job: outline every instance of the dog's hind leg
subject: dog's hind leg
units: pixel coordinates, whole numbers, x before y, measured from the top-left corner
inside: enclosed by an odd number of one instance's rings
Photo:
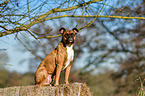
[[[44,81],[40,84],[43,86],[47,86],[47,85],[51,86],[50,82],[51,84],[52,80],[51,76],[53,75],[47,74],[47,75],[45,79],[46,80],[42,80]]]
[[[51,81],[52,81],[51,76],[53,75],[47,74],[47,73],[46,69],[43,67],[39,68],[36,72],[35,81],[36,84],[44,86],[50,85]]]

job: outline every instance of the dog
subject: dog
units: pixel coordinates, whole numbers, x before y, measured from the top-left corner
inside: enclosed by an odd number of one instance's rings
[[[68,80],[70,72],[71,67],[74,57],[74,52],[73,48],[74,42],[76,38],[76,34],[79,32],[77,28],[73,28],[72,30],[67,30],[64,28],[60,28],[60,30],[59,30],[62,35],[62,37],[61,41],[56,48],[52,51],[44,58],[39,66],[36,71],[35,76],[35,83],[36,85],[40,85],[44,86],[51,85],[51,84],[54,80],[54,86],[60,85],[59,84],[59,80],[61,71],[64,70],[65,70],[65,84],[69,84]]]

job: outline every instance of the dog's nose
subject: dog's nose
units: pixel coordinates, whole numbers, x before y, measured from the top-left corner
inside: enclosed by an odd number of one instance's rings
[[[69,42],[73,42],[73,38],[69,38]]]

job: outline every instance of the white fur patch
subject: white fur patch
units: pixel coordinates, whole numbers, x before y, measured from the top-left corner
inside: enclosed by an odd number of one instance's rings
[[[73,45],[69,46],[65,46],[67,47],[67,60],[63,69],[63,71],[66,67],[67,69],[67,67],[73,59],[74,58],[74,54]]]

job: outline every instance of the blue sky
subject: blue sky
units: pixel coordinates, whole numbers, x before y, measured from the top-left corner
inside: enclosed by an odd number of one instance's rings
[[[28,66],[27,62],[28,63],[27,61],[22,64],[19,64],[20,61],[24,59],[27,59],[29,57],[30,53],[28,51],[26,52],[22,52],[18,50],[20,48],[16,48],[16,46],[18,47],[22,47],[22,45],[18,45],[18,41],[14,39],[14,35],[8,35],[10,36],[5,36],[0,38],[0,49],[7,49],[3,52],[6,52],[8,54],[9,60],[9,61],[5,63],[7,64],[3,66],[10,71],[15,71],[23,73],[24,72],[28,71]],[[5,62],[0,62],[3,63]]]

